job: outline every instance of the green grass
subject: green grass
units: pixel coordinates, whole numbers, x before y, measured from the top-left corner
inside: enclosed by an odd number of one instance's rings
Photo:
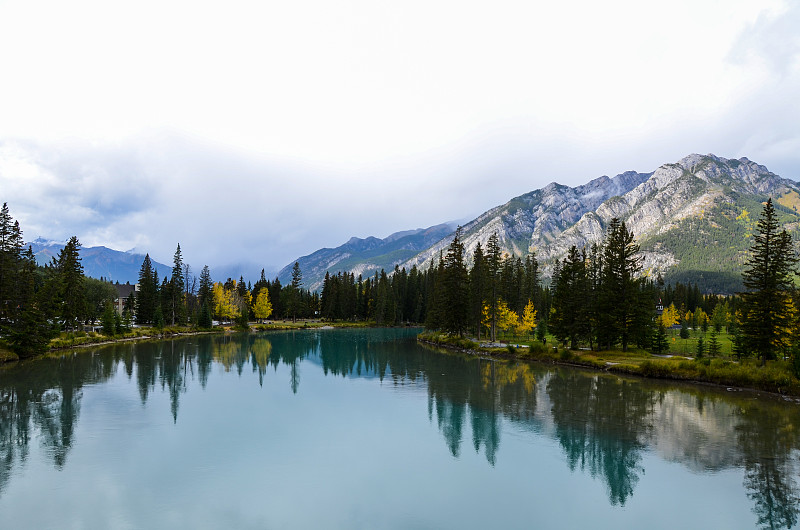
[[[354,322],[348,321],[338,321],[332,322],[315,319],[304,320],[298,319],[296,323],[289,320],[284,320],[268,321],[267,323],[251,324],[251,329],[258,331],[309,329],[325,327],[348,328],[355,328],[374,327],[376,323],[365,321]]]
[[[683,357],[683,348],[687,347],[687,357],[693,357],[697,339],[704,334],[699,330],[690,338],[685,340],[678,338],[678,330],[674,330],[676,341],[669,344],[676,344],[670,351],[677,357],[667,358],[654,357],[646,351],[633,348],[626,352],[615,350],[605,351],[571,350],[558,346],[554,349],[551,345],[557,342],[549,336],[547,346],[535,340],[515,340],[509,336],[511,347],[485,348],[470,340],[437,333],[424,333],[419,336],[422,340],[445,347],[478,351],[483,354],[504,357],[512,356],[519,359],[551,363],[558,363],[583,366],[613,372],[636,375],[652,378],[683,380],[746,388],[796,396],[800,396],[800,380],[796,376],[789,361],[768,361],[764,367],[757,359],[748,358],[740,361],[732,358],[730,353],[732,344],[731,337],[723,331],[717,335],[721,346],[721,355],[715,358],[706,357],[696,360]],[[706,344],[710,335],[709,331],[704,337]],[[527,344],[528,348],[514,346]]]
[[[7,348],[6,345],[0,342],[0,364],[8,362],[20,360],[17,354]]]

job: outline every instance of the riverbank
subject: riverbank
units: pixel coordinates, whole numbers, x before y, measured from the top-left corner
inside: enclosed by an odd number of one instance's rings
[[[485,347],[473,341],[436,333],[425,332],[418,335],[418,342],[432,346],[454,350],[473,355],[585,367],[610,372],[653,378],[702,383],[764,391],[789,396],[800,397],[800,381],[793,373],[789,361],[770,361],[763,367],[754,358],[740,361],[718,358],[705,358],[697,360],[679,356],[657,357],[644,351],[606,351],[600,352],[584,350],[574,351],[562,348],[548,348],[540,343],[534,343],[524,347],[509,345],[501,347]]]
[[[245,330],[237,329],[231,325],[220,325],[209,329],[199,329],[187,327],[166,327],[159,330],[151,327],[137,327],[125,333],[109,337],[98,332],[76,332],[64,333],[50,341],[48,348],[43,354],[24,358],[32,359],[65,350],[133,341],[161,340],[186,336],[226,333]],[[363,322],[328,322],[317,319],[293,321],[289,320],[269,320],[262,323],[252,323],[249,327],[249,331],[254,332],[344,328],[372,327],[375,323]],[[21,361],[20,357],[0,343],[0,365]]]

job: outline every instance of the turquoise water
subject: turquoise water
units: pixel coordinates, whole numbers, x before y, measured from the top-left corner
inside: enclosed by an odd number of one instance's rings
[[[0,369],[0,519],[2,528],[796,528],[800,406],[777,399],[721,389],[664,383],[527,363],[492,361],[433,351],[415,344],[414,330],[321,330],[250,335],[206,336],[154,343],[114,345]]]

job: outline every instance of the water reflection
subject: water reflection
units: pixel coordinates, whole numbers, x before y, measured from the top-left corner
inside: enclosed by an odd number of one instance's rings
[[[432,351],[416,346],[408,332],[388,330],[337,331],[333,332],[295,332],[265,335],[200,336],[185,340],[119,345],[26,363],[0,370],[0,496],[8,487],[12,472],[25,464],[32,440],[38,440],[54,467],[64,467],[72,445],[84,387],[118,376],[134,381],[143,405],[157,392],[167,396],[173,421],[178,423],[181,397],[198,385],[205,389],[214,370],[241,376],[249,368],[260,384],[286,385],[295,395],[302,390],[302,371],[320,369],[328,376],[376,379],[392,388],[403,388],[426,393],[428,420],[437,427],[451,456],[459,458],[470,447],[493,467],[498,463],[503,433],[512,429],[533,436],[555,440],[568,469],[604,483],[610,505],[623,506],[633,497],[644,472],[645,454],[680,463],[694,473],[716,473],[729,469],[743,469],[743,485],[761,528],[793,528],[798,522],[798,457],[800,446],[800,413],[797,406],[742,394],[729,396],[714,390],[619,378],[615,376],[512,362],[501,362]],[[283,364],[282,379],[269,379]]]
[[[589,472],[592,477],[601,477],[607,484],[609,500],[612,505],[623,505],[632,493],[644,470],[640,464],[647,440],[651,437],[653,412],[656,399],[654,393],[643,389],[641,385],[610,377],[588,377],[583,373],[559,369],[547,384],[547,391],[552,403],[552,415],[556,428],[556,436],[566,455],[569,468],[574,471],[578,467]]]

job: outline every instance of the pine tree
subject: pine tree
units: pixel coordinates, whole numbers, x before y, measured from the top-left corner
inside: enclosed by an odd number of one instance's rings
[[[468,272],[464,263],[464,246],[461,240],[462,228],[458,227],[445,257],[443,273],[440,281],[443,287],[441,305],[447,309],[442,312],[442,328],[447,331],[462,336],[467,325],[469,310],[469,295]]]
[[[720,344],[717,338],[717,330],[713,328],[709,338],[708,347],[708,352],[709,356],[714,357],[718,356],[720,353]]]
[[[208,302],[204,302],[201,307],[200,313],[197,324],[199,328],[204,329],[210,329],[213,324],[210,311]]]
[[[295,262],[292,269],[292,280],[290,286],[289,309],[291,313],[293,322],[296,322],[297,314],[300,309],[300,288],[302,285],[302,272],[299,265],[299,262]]]
[[[552,313],[549,324],[550,329],[554,336],[562,343],[569,343],[571,349],[577,349],[579,340],[588,339],[587,312],[587,292],[586,257],[585,253],[578,254],[577,246],[572,245],[569,250],[567,257],[563,260],[555,281],[555,288],[553,296]]]
[[[663,322],[658,322],[653,338],[652,348],[651,349],[652,353],[659,355],[666,353],[669,349],[669,343],[667,339],[665,326]]]
[[[81,245],[77,238],[73,236],[59,253],[58,260],[58,271],[62,303],[61,308],[61,320],[65,329],[72,329],[77,327],[84,316],[86,311],[86,305],[83,269],[79,253]]]
[[[613,344],[620,343],[623,351],[627,351],[628,346],[643,329],[648,326],[651,318],[647,310],[648,301],[642,296],[641,281],[635,277],[641,269],[640,258],[638,257],[639,247],[635,242],[633,233],[629,232],[624,223],[614,217],[609,226],[603,254],[603,276],[601,298],[600,302],[603,308],[601,312],[602,321],[599,330],[601,341],[606,348],[610,348]]]
[[[499,244],[499,240],[496,231],[489,238],[487,242],[486,264],[488,283],[487,289],[489,297],[488,299],[489,313],[491,321],[490,330],[492,343],[496,341],[497,313],[499,278],[498,279],[501,263],[501,252]]]
[[[169,313],[172,326],[178,324],[184,324],[186,319],[185,280],[183,272],[183,264],[180,244],[178,244],[173,260],[174,264],[170,281],[169,292]]]
[[[14,221],[9,212],[8,206],[5,202],[0,210],[0,331],[6,331],[11,323],[12,318],[11,314],[15,306],[14,301],[16,297],[16,288],[15,284],[20,263],[20,258],[22,247],[22,234],[18,222]]]
[[[469,274],[470,300],[470,325],[476,329],[478,341],[480,340],[482,328],[481,322],[483,305],[487,294],[487,266],[485,257],[479,241],[473,254],[473,266]]]
[[[102,332],[105,335],[110,337],[116,335],[115,315],[116,313],[111,303],[107,302],[101,318]]]
[[[198,303],[201,308],[204,304],[210,307],[214,305],[213,296],[213,282],[211,278],[209,267],[206,264],[201,271],[198,292]]]
[[[57,328],[51,321],[50,315],[42,309],[43,305],[39,301],[35,294],[35,276],[37,268],[34,255],[30,246],[20,257],[19,266],[16,284],[15,300],[10,315],[10,326],[3,329],[3,334],[11,349],[21,358],[41,353],[46,350],[50,339],[56,334]]]
[[[792,278],[796,272],[794,268],[797,262],[791,238],[785,229],[778,233],[778,222],[771,199],[768,199],[758,223],[750,258],[743,274],[743,284],[747,291],[742,293],[741,318],[741,346],[762,360],[762,364],[771,359],[775,359],[778,352],[788,350],[791,336]]]
[[[152,263],[147,253],[140,269],[138,284],[139,289],[136,296],[136,322],[141,325],[153,323],[154,319],[156,304],[156,290],[154,286],[154,272],[152,268]]]
[[[703,337],[699,337],[697,341],[696,348],[696,358],[699,359],[703,357],[705,355],[706,349],[704,344]]]

